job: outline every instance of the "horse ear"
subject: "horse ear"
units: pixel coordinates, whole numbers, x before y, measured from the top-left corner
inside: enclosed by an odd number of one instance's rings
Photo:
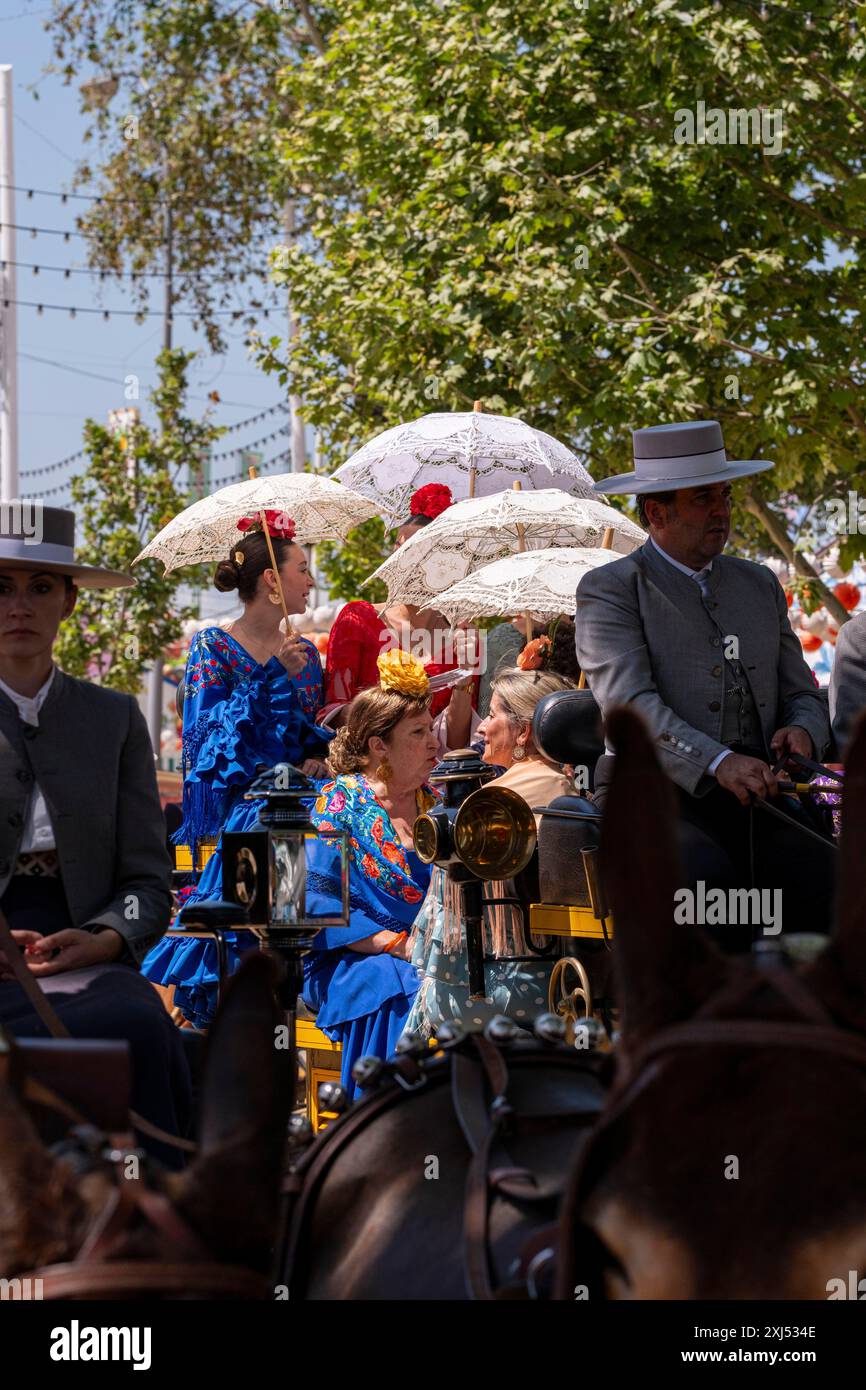
[[[866,886],[866,713],[858,721],[845,763],[845,775],[842,799],[842,823],[836,891],[835,929],[831,941],[807,973],[808,982],[833,1010],[842,1013],[855,1027],[866,1028]]]
[[[266,1269],[278,1212],[279,1189],[287,1126],[294,1090],[289,1051],[279,1033],[283,1018],[276,1001],[277,965],[268,955],[251,953],[229,985],[209,1035],[199,1130],[199,1153],[191,1169],[170,1181],[170,1190],[177,1205],[214,1250],[224,1259]]]
[[[619,1003],[623,1013],[623,1033],[628,1040],[690,1016],[701,1002],[722,985],[728,971],[724,959],[697,927],[675,922],[676,892],[687,886],[676,846],[677,809],[673,786],[661,770],[645,721],[624,706],[612,711],[606,723],[606,736],[616,753],[612,782],[603,818],[600,864],[614,923],[614,947]]]

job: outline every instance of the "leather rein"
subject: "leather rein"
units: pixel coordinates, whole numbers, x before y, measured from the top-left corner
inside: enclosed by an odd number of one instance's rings
[[[776,1048],[817,1050],[850,1062],[866,1073],[866,1038],[843,1030],[797,975],[785,964],[758,965],[750,979],[738,981],[736,988],[715,996],[690,1020],[662,1028],[632,1053],[624,1049],[617,1051],[615,1080],[605,1109],[590,1136],[569,1179],[557,1224],[554,1299],[572,1301],[580,1273],[576,1267],[577,1233],[587,1230],[581,1214],[603,1168],[602,1150],[614,1127],[625,1117],[639,1098],[660,1078],[666,1066],[677,1054],[701,1047]],[[713,1016],[719,1008],[730,1008],[769,983],[799,1017],[796,1021],[738,1018]]]

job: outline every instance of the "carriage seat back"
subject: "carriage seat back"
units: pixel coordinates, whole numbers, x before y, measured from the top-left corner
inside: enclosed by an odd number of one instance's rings
[[[533,741],[542,754],[553,762],[587,769],[589,790],[593,787],[594,769],[598,758],[604,754],[604,743],[601,731],[601,712],[591,692],[587,689],[581,690],[575,689],[555,692],[541,699],[535,709],[532,725]]]
[[[590,906],[590,897],[581,852],[585,848],[595,848],[599,844],[601,819],[594,804],[582,796],[568,795],[553,799],[542,818],[538,833],[538,864],[540,901],[551,904]],[[577,819],[568,813],[591,816],[591,820]]]

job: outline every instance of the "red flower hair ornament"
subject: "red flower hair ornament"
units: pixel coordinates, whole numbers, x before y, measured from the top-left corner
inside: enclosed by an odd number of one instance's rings
[[[410,502],[410,513],[411,517],[424,516],[432,520],[453,504],[453,498],[450,488],[443,484],[431,483],[420,488],[413,495]]]
[[[519,669],[523,671],[532,671],[545,668],[552,654],[552,645],[551,638],[545,634],[530,641],[517,656],[516,663]]]
[[[282,511],[272,510],[266,510],[264,514],[270,536],[290,541],[295,539],[295,521]],[[237,529],[243,532],[264,531],[260,512],[255,515],[242,518],[237,524]]]

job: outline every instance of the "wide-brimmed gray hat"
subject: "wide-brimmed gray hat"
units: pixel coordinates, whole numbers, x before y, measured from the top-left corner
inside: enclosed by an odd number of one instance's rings
[[[774,463],[766,460],[729,461],[726,455],[721,427],[717,421],[706,420],[642,428],[633,431],[634,471],[594,483],[594,491],[603,494],[643,494],[696,487],[730,480],[758,473],[774,467]]]
[[[71,510],[46,506],[37,499],[16,499],[12,501],[0,501],[0,569],[7,568],[23,569],[67,575],[80,587],[95,589],[119,588],[133,586],[136,582],[131,576],[112,570],[76,563],[74,555],[75,515]]]

